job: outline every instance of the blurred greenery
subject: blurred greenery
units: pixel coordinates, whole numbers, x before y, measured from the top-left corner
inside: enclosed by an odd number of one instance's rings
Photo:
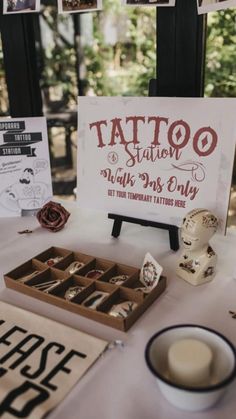
[[[77,54],[79,54],[80,68],[81,86],[83,86],[83,94],[110,96],[127,95],[147,95],[149,79],[155,77],[156,45],[155,8],[147,8],[124,7],[119,0],[103,0],[103,12],[94,12],[90,14],[92,21],[91,28],[92,34],[86,29],[87,35],[82,32],[81,39],[76,39],[72,33],[72,40],[65,36],[66,26],[71,30],[76,15],[58,15],[56,6],[50,1],[44,0],[41,16],[41,29],[52,34],[47,36],[42,49],[43,57],[43,68],[40,80],[45,102],[47,107],[56,110],[75,107],[78,93],[77,78]],[[61,99],[54,100],[58,92],[61,92]],[[92,36],[92,43],[85,38]],[[110,36],[115,38],[110,42]]]
[[[151,8],[125,7],[121,5],[120,0],[104,0],[104,13],[98,13],[93,17],[94,30],[93,34],[94,40],[94,44],[85,46],[84,51],[88,85],[96,95],[112,95],[139,96],[147,95],[148,91],[148,84],[150,79],[155,77],[156,65],[156,34],[155,18],[156,8]],[[105,23],[109,20],[117,30],[117,41],[112,44],[106,41],[106,37],[103,29]]]
[[[44,44],[41,53],[42,70],[40,81],[45,101],[48,105],[54,103],[56,111],[62,107],[72,108],[76,106],[78,90],[77,71],[77,53],[79,55],[83,69],[80,73],[85,94],[110,96],[143,96],[148,94],[148,83],[151,78],[155,78],[156,68],[156,49],[155,20],[156,8],[148,7],[124,7],[119,0],[103,0],[104,11],[90,13],[91,23],[91,41],[75,39],[73,31],[75,15],[59,15],[57,9],[55,0],[43,0],[41,18],[41,32],[43,31]],[[205,80],[205,95],[213,97],[236,97],[236,8],[208,14],[208,27]],[[3,115],[7,113],[8,105],[7,92],[4,74],[3,57],[0,44],[0,113]],[[50,33],[49,37],[45,36],[45,32]]]
[[[8,107],[9,109],[8,100],[8,96],[6,83],[5,76],[4,67],[3,54],[2,50],[1,37],[0,38],[0,116],[4,116],[8,114]]]
[[[208,31],[207,42],[206,61],[205,84],[205,92],[206,96],[217,97],[236,97],[236,58],[235,60],[236,52],[236,9],[228,9],[226,10],[208,14]]]
[[[60,15],[55,5],[50,5],[50,4],[42,8],[40,20],[41,26],[41,32],[45,31],[43,37],[41,33],[42,42],[45,36],[45,42],[42,44],[42,53],[43,57],[41,57],[43,64],[40,82],[43,93],[43,96],[47,106],[52,108],[56,111],[62,108],[69,107],[75,107],[77,102],[77,85],[76,62],[76,56],[73,35],[72,40],[68,40],[60,28],[63,27],[65,32],[71,28],[70,21],[72,16],[68,15]]]

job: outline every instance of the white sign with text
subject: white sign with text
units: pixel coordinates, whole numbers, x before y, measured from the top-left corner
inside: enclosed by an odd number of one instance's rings
[[[236,99],[172,98],[80,97],[78,109],[78,199],[80,206],[100,209],[119,214],[172,224],[179,225],[185,214],[193,208],[203,207],[213,211],[221,219],[221,227],[223,232],[226,223],[236,136],[236,122],[234,113]]]
[[[1,361],[0,376],[0,415],[2,419],[17,418],[39,419],[43,418],[65,398],[79,380],[102,354],[107,346],[108,342],[89,335],[38,315],[0,301],[0,339],[1,343],[0,350]]]
[[[34,117],[32,118],[24,118],[0,119],[0,217],[9,217],[23,215],[34,214],[40,208],[52,197],[52,187],[50,163],[46,120],[45,117]]]

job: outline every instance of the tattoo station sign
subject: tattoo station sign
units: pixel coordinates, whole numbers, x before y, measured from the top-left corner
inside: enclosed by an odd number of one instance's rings
[[[234,112],[236,99],[170,98],[133,98],[79,97],[78,113],[79,134],[78,143],[78,198],[80,206],[100,209],[122,215],[126,215],[170,224],[179,225],[185,214],[192,209],[202,207],[212,210],[221,220],[221,227],[223,232],[226,223],[236,136],[236,124]]]
[[[21,309],[2,302],[0,302],[0,412],[1,418],[29,418],[38,419],[43,417],[62,401],[76,383],[106,348],[108,342],[99,339]]]
[[[0,217],[7,217],[31,214],[39,209],[52,195],[52,188],[47,131],[46,120],[43,116],[34,118],[20,119],[12,119],[0,120]]]

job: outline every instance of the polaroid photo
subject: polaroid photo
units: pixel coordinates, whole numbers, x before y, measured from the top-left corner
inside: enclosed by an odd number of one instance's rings
[[[207,13],[213,11],[221,10],[233,7],[236,7],[236,0],[196,0],[197,2],[198,14],[202,14]]]
[[[123,4],[129,6],[147,6],[164,7],[175,6],[175,0],[123,0]]]
[[[3,14],[12,14],[40,12],[40,0],[3,0]]]
[[[61,13],[76,13],[94,11],[101,10],[102,8],[102,0],[58,0],[58,12]]]

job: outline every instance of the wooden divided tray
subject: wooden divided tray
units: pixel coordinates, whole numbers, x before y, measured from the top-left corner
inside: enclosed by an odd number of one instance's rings
[[[143,285],[139,280],[140,270],[136,268],[111,261],[57,247],[51,247],[10,272],[4,275],[5,285],[10,288],[46,302],[120,330],[127,331],[142,314],[166,288],[166,278],[162,276],[154,289],[148,293],[142,291]]]

